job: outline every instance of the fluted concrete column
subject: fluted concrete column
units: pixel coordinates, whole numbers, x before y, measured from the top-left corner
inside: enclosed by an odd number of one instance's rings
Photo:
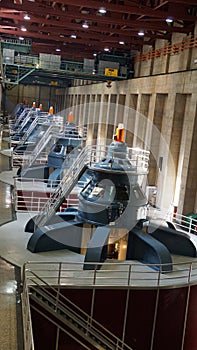
[[[138,117],[140,113],[140,109],[141,103],[142,94],[139,94],[138,97],[137,101],[136,114],[134,129],[133,146],[133,147],[137,147],[139,146],[138,143],[138,130],[140,122],[139,117]]]
[[[106,95],[101,95],[101,99],[98,112],[98,116],[97,123],[98,121],[97,138],[97,145],[105,145],[106,143],[106,132],[107,128],[106,121],[107,117],[106,112],[106,104],[107,98],[106,100]]]
[[[196,136],[194,136],[195,121],[197,113],[197,103],[196,105],[197,97],[197,93],[193,93],[193,94],[187,97],[187,102],[185,112],[185,116],[184,120],[182,138],[180,148],[180,152],[178,166],[176,186],[175,197],[174,201],[178,208],[178,213],[182,214],[188,214],[189,211],[195,211],[196,201],[196,195],[197,191],[196,178],[195,174],[197,173],[196,152],[196,146],[194,146],[194,149],[191,149],[192,145],[192,138]],[[185,207],[186,213],[182,213]],[[190,172],[188,172],[189,166],[190,168]]]
[[[167,101],[164,112],[164,116],[162,125],[159,150],[159,159],[160,169],[158,175],[157,186],[158,190],[157,197],[157,206],[163,209],[169,209],[173,201],[174,193],[175,172],[175,168],[172,156],[170,152],[170,144],[173,124],[174,108],[175,110],[176,93],[172,93],[168,95]]]
[[[146,150],[149,150],[150,148],[151,143],[152,127],[153,129],[154,116],[156,101],[156,94],[152,94],[150,98],[150,100],[148,114],[146,129],[145,138],[144,142]]]

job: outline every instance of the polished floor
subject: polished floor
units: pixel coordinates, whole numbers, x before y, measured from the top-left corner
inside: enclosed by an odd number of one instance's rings
[[[0,350],[23,350],[22,333],[22,326],[20,294],[20,273],[16,265],[11,264],[4,259],[0,255],[0,325],[1,323],[0,332]],[[12,197],[12,186],[9,185],[0,181],[0,198],[1,202],[0,209],[0,225],[4,225],[3,224],[13,220],[14,216]],[[0,154],[0,172],[5,171],[10,169],[10,158]],[[0,143],[1,150],[7,147],[7,143],[2,141],[4,135],[2,126],[1,128],[0,133],[1,138]]]

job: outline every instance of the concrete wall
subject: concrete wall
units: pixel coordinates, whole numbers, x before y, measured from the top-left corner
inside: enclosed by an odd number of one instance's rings
[[[74,87],[68,89],[66,99],[66,105],[72,109],[77,119],[88,126],[88,142],[109,144],[118,123],[124,123],[126,130],[125,140],[130,147],[141,147],[151,151],[150,162],[150,170],[147,184],[158,187],[157,203],[159,207],[168,209],[172,206],[178,207],[178,213],[185,214],[196,210],[196,182],[197,164],[194,160],[196,156],[196,143],[194,138],[196,134],[197,104],[197,70],[184,71],[186,72],[166,74],[137,78],[125,81],[113,83],[111,88],[107,88],[105,83]]]
[[[58,112],[63,109],[65,97],[65,89],[57,89],[53,87],[33,86],[18,85],[16,86],[11,86],[11,89],[7,89],[4,92],[4,97],[6,98],[5,105],[5,109],[7,114],[11,113],[11,112],[17,104],[25,100],[28,100],[30,107],[35,100],[37,106],[42,103],[44,111],[48,111],[50,106],[54,106],[54,112]]]

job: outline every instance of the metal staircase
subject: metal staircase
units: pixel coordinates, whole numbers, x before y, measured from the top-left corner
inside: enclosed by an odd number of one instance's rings
[[[41,227],[45,225],[52,217],[58,210],[77,183],[79,179],[84,172],[88,165],[90,167],[102,159],[105,158],[108,152],[108,147],[106,146],[100,145],[100,148],[97,144],[97,146],[88,146],[84,147],[69,169],[66,173],[58,186],[55,190],[50,198],[44,207],[42,212],[35,217],[34,221],[36,227]],[[148,164],[148,156],[149,152],[147,151],[129,148],[128,147],[127,158],[128,162],[132,165],[134,175],[135,174],[147,174]],[[112,153],[112,160],[114,156]],[[117,157],[117,151],[116,154]]]
[[[45,118],[43,115],[42,117],[38,115],[35,118],[28,129],[24,134],[21,139],[19,143],[19,145],[24,143],[28,138],[31,134],[32,132],[35,128],[37,124],[42,123],[48,119],[46,119],[48,114],[47,112]]]
[[[48,129],[46,131],[43,136],[37,144],[32,152],[29,154],[28,159],[25,163],[25,168],[27,168],[31,167],[31,166],[41,153],[46,146],[47,145],[48,145],[52,137],[54,141],[57,137],[60,137],[60,134],[58,133],[59,129],[59,127],[55,125],[51,124],[53,125],[49,125]]]
[[[14,125],[15,129],[17,129],[17,127],[26,115],[30,112],[31,108],[25,108],[18,118],[17,119]]]
[[[59,292],[59,285],[57,289],[51,286],[33,272],[34,277],[37,279],[36,286],[29,287],[29,296],[31,304],[31,308],[35,309],[37,312],[41,312],[40,308],[44,309],[52,316],[54,321],[54,315],[57,327],[63,325],[71,331],[75,340],[78,341],[79,338],[85,341],[86,344],[88,343],[96,349],[105,350],[132,350],[132,348],[126,344],[120,339],[98,322],[80,308]],[[80,342],[85,347],[87,349],[86,345]],[[35,306],[39,304],[39,308]],[[46,314],[42,313],[43,317]]]
[[[24,127],[30,120],[37,112],[34,110],[30,109],[28,112],[28,113],[22,122],[18,131],[22,130]]]
[[[84,172],[88,164],[91,164],[91,160],[95,159],[96,146],[92,147],[93,146],[86,146],[79,154],[78,156],[64,176],[58,187],[55,190],[49,200],[44,207],[42,212],[36,216],[35,220],[35,224],[37,227],[41,227],[45,225],[50,218],[56,213],[76,184],[77,184],[78,180]]]

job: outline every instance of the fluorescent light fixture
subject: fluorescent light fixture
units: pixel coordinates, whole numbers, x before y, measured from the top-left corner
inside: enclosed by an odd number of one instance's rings
[[[100,12],[98,13],[105,14],[107,11],[105,7],[100,7],[98,11]]]
[[[89,26],[87,22],[84,22],[82,25],[82,27],[87,29],[88,27],[89,29]]]
[[[144,36],[144,31],[142,30],[141,29],[138,33],[139,36]]]

